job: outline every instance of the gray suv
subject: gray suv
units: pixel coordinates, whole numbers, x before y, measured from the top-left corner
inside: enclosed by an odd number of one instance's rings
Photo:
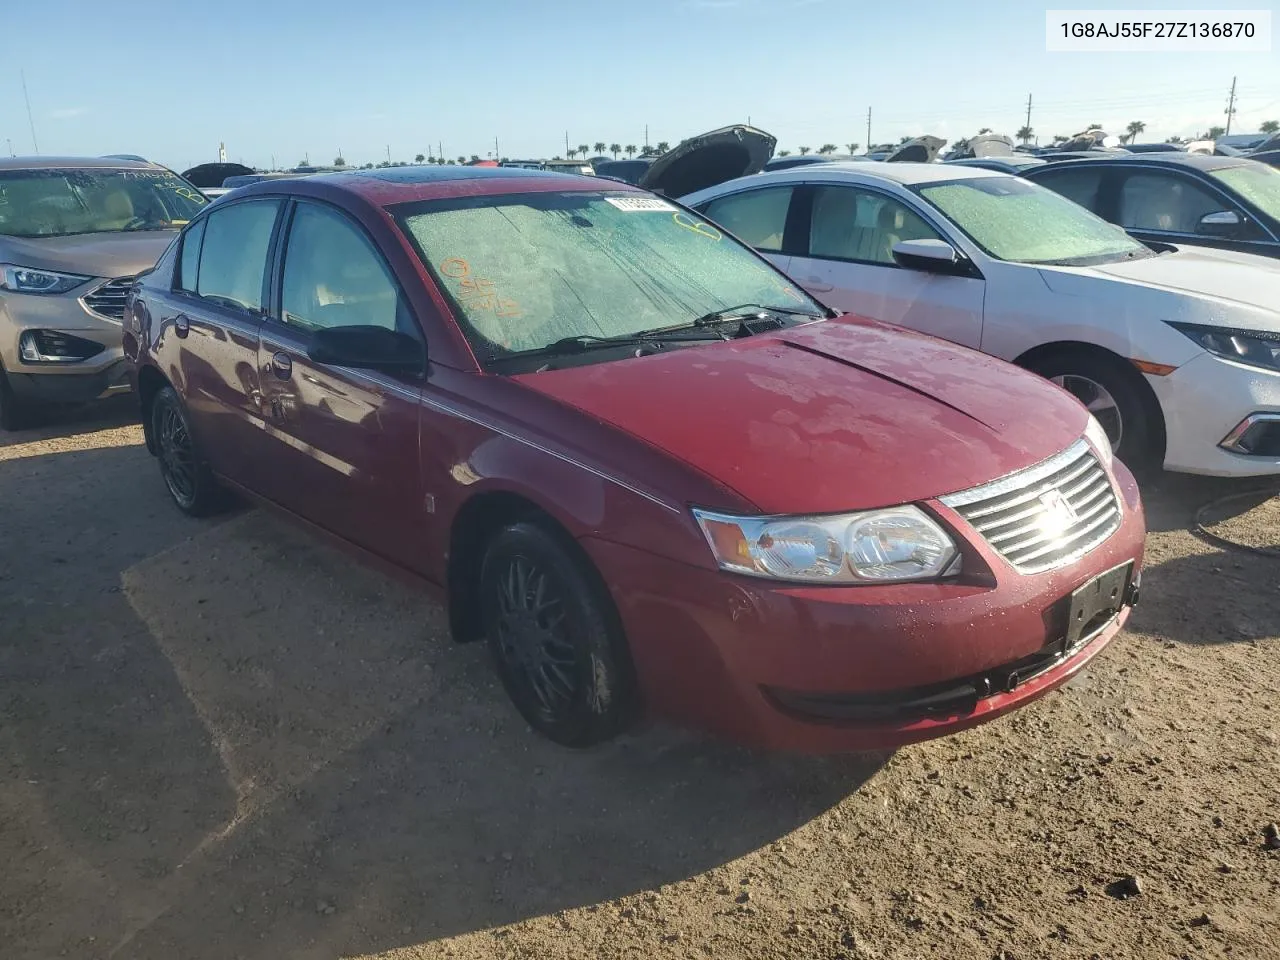
[[[0,429],[19,429],[36,407],[90,401],[130,389],[121,351],[121,326],[126,296],[136,275],[151,268],[181,227],[208,202],[200,192],[165,168],[148,162],[111,158],[0,158]]]

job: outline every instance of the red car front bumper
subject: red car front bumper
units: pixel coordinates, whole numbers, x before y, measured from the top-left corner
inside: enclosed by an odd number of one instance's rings
[[[583,541],[613,591],[631,647],[643,696],[649,711],[753,745],[810,752],[832,752],[890,747],[948,734],[998,717],[1068,681],[1113,638],[1128,618],[1128,606],[1087,643],[1064,658],[1050,659],[1044,651],[1057,641],[1063,601],[1079,586],[1117,566],[1132,561],[1135,579],[1140,574],[1145,527],[1137,486],[1121,467],[1115,476],[1124,510],[1120,527],[1098,547],[1068,566],[1034,575],[1020,575],[975,536],[968,546],[994,574],[994,582],[909,583],[890,586],[814,587],[787,585],[679,564],[635,549],[589,538]],[[945,696],[925,710],[920,705],[939,691],[952,691],[970,681],[976,685],[969,699]],[[1004,682],[1011,664],[1032,663],[1030,679]]]

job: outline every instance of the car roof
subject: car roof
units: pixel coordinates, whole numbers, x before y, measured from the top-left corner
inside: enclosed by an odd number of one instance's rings
[[[577,174],[521,168],[421,165],[331,173],[321,177],[304,177],[269,179],[237,188],[236,196],[267,194],[291,194],[323,196],[335,193],[355,194],[378,206],[466,195],[486,195],[557,190],[581,191],[588,190],[626,191],[637,189],[625,183]]]
[[[20,157],[0,158],[0,170],[109,168],[114,169],[167,169],[151,161],[106,157],[28,156]]]
[[[750,180],[790,181],[857,179],[862,180],[883,180],[903,185],[1007,175],[986,169],[945,163],[884,162],[878,163],[837,161],[751,175]]]
[[[1183,152],[1156,152],[1117,154],[1113,156],[1090,156],[1063,162],[1055,167],[1068,163],[1073,167],[1079,164],[1101,162],[1110,163],[1136,163],[1146,166],[1155,165],[1184,167],[1205,170],[1218,169],[1239,166],[1248,158],[1244,156],[1221,156]]]

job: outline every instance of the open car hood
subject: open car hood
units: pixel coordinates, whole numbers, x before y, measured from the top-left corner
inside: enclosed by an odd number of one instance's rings
[[[936,136],[925,135],[904,143],[886,157],[884,162],[933,162],[947,141]]]
[[[745,125],[736,125],[718,129],[684,140],[671,150],[655,159],[636,185],[672,197],[679,197],[744,176],[760,172],[772,156],[777,142],[775,137],[760,129]]]

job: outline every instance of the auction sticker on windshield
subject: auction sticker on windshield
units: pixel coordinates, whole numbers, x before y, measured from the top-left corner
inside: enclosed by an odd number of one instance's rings
[[[606,202],[618,209],[627,212],[672,212],[678,208],[660,199],[648,197],[605,197]]]

